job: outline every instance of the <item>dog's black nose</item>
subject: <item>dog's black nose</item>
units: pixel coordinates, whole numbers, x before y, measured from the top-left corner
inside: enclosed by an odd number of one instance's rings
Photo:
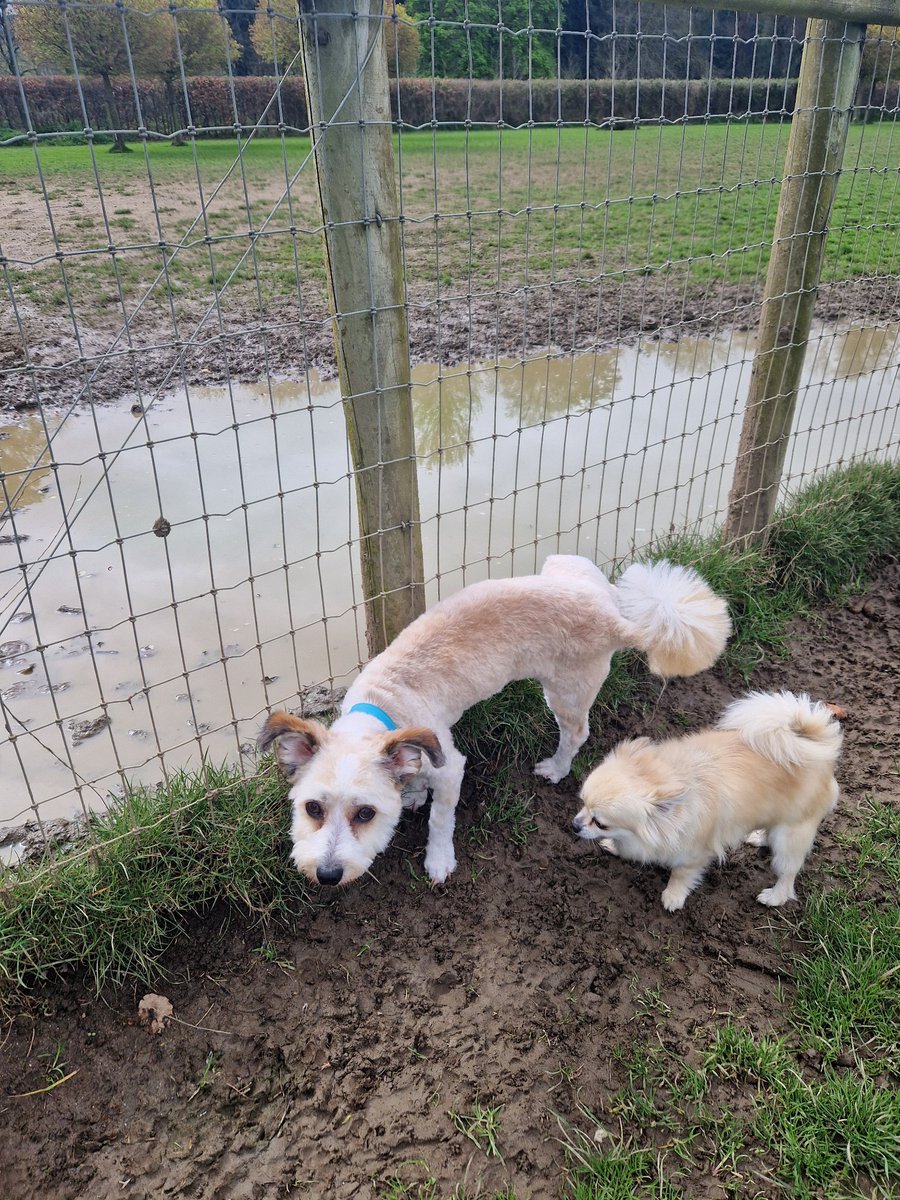
[[[335,885],[339,884],[343,874],[343,867],[339,865],[335,866],[319,866],[316,870],[316,876],[320,884]]]
[[[580,833],[583,827],[582,823],[576,815],[572,822],[572,827],[576,833]]]

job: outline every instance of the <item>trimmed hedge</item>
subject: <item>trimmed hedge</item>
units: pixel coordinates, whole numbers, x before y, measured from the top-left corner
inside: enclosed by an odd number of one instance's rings
[[[141,127],[168,136],[192,124],[199,132],[232,132],[235,124],[254,126],[270,104],[265,123],[277,126],[280,119],[296,129],[308,129],[303,79],[292,77],[282,82],[282,117],[276,103],[271,103],[276,81],[271,77],[197,77],[188,79],[189,111],[180,84],[174,87],[169,97],[161,80],[137,80],[136,88],[129,78],[114,79],[112,84],[121,128],[137,133]],[[24,77],[21,82],[25,98],[24,106],[16,78],[0,75],[0,126],[26,133],[31,126],[37,134],[85,129],[82,100],[90,128],[98,132],[110,128],[101,79],[63,76]]]
[[[793,111],[796,80],[643,80],[639,81],[571,80],[497,81],[407,78],[391,81],[392,115],[402,128],[429,128],[433,124],[520,127],[532,124],[601,124],[711,117],[753,118]],[[159,80],[139,80],[137,86],[140,114],[131,79],[118,79],[113,84],[121,127],[137,133],[141,126],[155,133],[169,136],[192,125],[200,134],[231,134],[236,124],[246,128],[259,122],[275,131],[281,121],[288,131],[306,131],[308,124],[303,80],[294,76],[282,82],[280,106],[272,101],[276,83],[272,76],[234,78],[200,77],[188,79],[189,110],[179,86],[169,96]],[[77,81],[73,77],[49,76],[21,80],[34,132],[80,131],[85,127]],[[26,133],[30,126],[15,78],[0,75],[0,127]],[[109,127],[100,79],[83,78],[79,82],[90,128],[101,132]],[[869,113],[899,108],[900,81],[876,84],[861,101]]]

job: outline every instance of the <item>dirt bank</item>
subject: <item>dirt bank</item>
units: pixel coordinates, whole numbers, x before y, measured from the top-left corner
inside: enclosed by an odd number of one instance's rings
[[[67,404],[77,397],[99,403],[139,394],[145,401],[184,385],[254,382],[267,377],[299,379],[313,367],[327,376],[335,371],[332,329],[323,297],[301,310],[289,297],[262,321],[258,311],[226,310],[197,329],[197,322],[182,321],[180,348],[174,346],[172,326],[143,316],[126,336],[118,337],[118,327],[80,327],[76,340],[70,321],[21,307],[18,316],[0,314],[0,410]],[[410,344],[414,362],[456,363],[600,349],[649,335],[669,339],[756,328],[760,298],[749,285],[712,281],[708,286],[689,285],[674,275],[619,278],[581,284],[544,284],[508,293],[480,290],[473,280],[471,295],[459,287],[446,288],[437,299],[432,290],[411,289],[409,299]],[[822,285],[816,308],[817,320],[842,325],[900,320],[900,289],[895,276]]]

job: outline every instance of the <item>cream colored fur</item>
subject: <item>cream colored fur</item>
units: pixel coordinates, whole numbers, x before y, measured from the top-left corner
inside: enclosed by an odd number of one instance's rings
[[[339,717],[330,728],[275,712],[259,736],[261,749],[279,740],[279,761],[291,780],[293,857],[300,871],[321,882],[349,882],[363,874],[388,843],[404,805],[422,803],[429,788],[433,792],[425,866],[433,883],[443,882],[454,869],[453,829],[465,760],[452,743],[451,728],[471,705],[494,694],[514,679],[537,678],[558,724],[561,738],[554,756],[536,765],[536,773],[555,783],[567,774],[574,755],[587,738],[589,710],[608,673],[613,652],[628,647],[644,648],[660,672],[690,674],[710,667],[721,652],[731,629],[726,606],[693,571],[663,563],[629,568],[617,588],[587,558],[552,555],[538,576],[475,583],[429,609],[363,670],[348,692]],[[392,733],[374,716],[349,710],[359,701],[379,706],[401,728]]]
[[[668,866],[672,871],[661,901],[670,912],[681,908],[709,865],[745,840],[770,844],[776,884],[757,895],[760,902],[774,907],[796,897],[793,883],[811,847],[821,820],[833,809],[839,794],[834,772],[842,740],[841,728],[824,705],[812,702],[807,695],[753,693],[729,706],[715,728],[655,744],[644,738],[620,744],[587,778],[581,790],[583,806],[574,820],[580,837],[600,840],[605,849],[629,859]]]

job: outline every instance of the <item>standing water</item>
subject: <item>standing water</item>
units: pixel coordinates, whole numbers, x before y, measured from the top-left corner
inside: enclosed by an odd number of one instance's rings
[[[0,745],[0,826],[20,824],[39,807],[43,820],[99,806],[127,777],[149,782],[180,766],[232,759],[251,745],[266,708],[296,704],[298,690],[319,681],[346,682],[366,656],[357,558],[355,502],[338,385],[312,375],[305,382],[203,389],[167,396],[143,412],[126,403],[53,415],[29,415],[0,428],[3,500],[14,516],[0,527],[0,694],[8,736]],[[481,578],[531,572],[552,552],[578,552],[605,566],[675,529],[709,529],[723,517],[750,371],[750,338],[736,334],[729,338],[652,342],[593,354],[448,369],[424,364],[414,371],[414,402],[428,602]],[[824,335],[811,345],[785,475],[796,484],[827,467],[886,452],[896,442],[899,326]]]

